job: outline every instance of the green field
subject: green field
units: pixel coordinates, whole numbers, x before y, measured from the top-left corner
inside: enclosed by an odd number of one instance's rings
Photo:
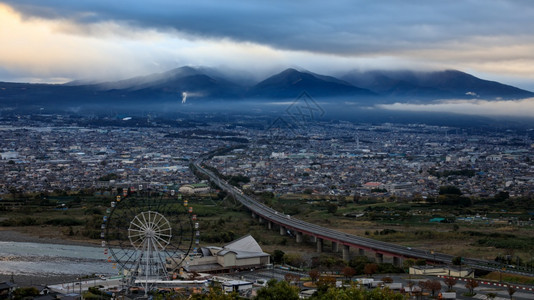
[[[531,265],[534,254],[534,231],[528,210],[523,208],[524,204],[497,203],[490,206],[482,202],[466,207],[451,206],[417,202],[384,202],[379,200],[354,202],[351,198],[318,197],[304,194],[274,198],[270,195],[257,195],[257,198],[285,214],[313,223],[345,232],[411,247],[416,247],[458,256],[474,257],[493,260],[499,257],[507,264]],[[1,208],[0,229],[11,229],[37,236],[100,243],[101,221],[114,197],[101,195],[66,194],[60,195],[25,195],[14,198],[4,198]],[[201,245],[222,245],[249,233],[269,252],[280,249],[287,253],[315,253],[315,244],[311,242],[298,244],[289,236],[281,236],[276,228],[269,231],[266,226],[251,218],[251,214],[229,197],[220,200],[218,194],[184,197],[193,208],[200,225]],[[458,217],[474,217],[473,221],[459,221]],[[330,249],[327,242],[324,249]]]

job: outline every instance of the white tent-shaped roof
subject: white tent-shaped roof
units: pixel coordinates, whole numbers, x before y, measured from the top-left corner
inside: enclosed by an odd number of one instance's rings
[[[228,250],[234,250],[250,252],[263,252],[261,248],[254,238],[249,234],[249,235],[244,236],[224,246],[223,249]]]

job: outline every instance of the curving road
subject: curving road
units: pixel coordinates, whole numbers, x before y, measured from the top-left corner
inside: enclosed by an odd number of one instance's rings
[[[343,245],[401,258],[408,258],[423,259],[434,262],[448,264],[452,263],[453,256],[441,253],[432,253],[426,250],[411,248],[349,234],[310,223],[283,214],[265,205],[242,193],[242,191],[222,180],[212,172],[200,166],[201,160],[198,160],[192,163],[196,169],[203,174],[209,177],[211,181],[227,192],[231,194],[243,205],[259,217],[277,224],[289,230],[337,243]],[[508,266],[491,261],[465,258],[463,262],[469,265],[473,268],[491,271],[500,271]],[[506,272],[532,276],[532,274],[508,268]]]

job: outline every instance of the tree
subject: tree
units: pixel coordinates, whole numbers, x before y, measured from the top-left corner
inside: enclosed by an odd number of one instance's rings
[[[457,284],[456,283],[459,281],[456,278],[452,277],[448,277],[444,279],[444,282],[447,286],[449,291],[452,291],[453,286]]]
[[[320,276],[320,272],[316,269],[313,269],[309,271],[308,274],[310,277],[313,283],[315,283],[319,277]]]
[[[317,282],[317,285],[316,283],[318,293],[322,294],[327,292],[327,290],[336,286],[336,281],[335,277],[327,276],[321,276]]]
[[[341,289],[333,286],[330,287],[326,290],[322,291],[318,290],[316,294],[311,299],[324,300],[329,300],[333,299],[342,300],[365,299],[374,300],[406,300],[405,296],[399,293],[394,292],[388,289],[376,289],[368,290],[360,286],[354,285],[350,287]]]
[[[349,266],[355,269],[356,270],[356,274],[363,274],[365,265],[369,263],[369,259],[365,256],[354,256],[349,262]]]
[[[86,299],[109,299],[112,297],[109,295],[105,292],[101,291],[98,287],[89,287],[87,291],[83,293],[83,298]]]
[[[497,294],[493,292],[489,293],[485,296],[489,299],[492,299],[496,298]]]
[[[235,186],[239,186],[241,184],[246,184],[250,182],[250,178],[246,176],[239,174],[237,175],[231,176],[229,180],[228,179],[228,183]]]
[[[416,261],[414,259],[410,258],[403,260],[403,268],[408,269],[413,266],[415,265]]]
[[[418,286],[420,287],[421,291],[421,293],[424,292],[424,291],[429,289],[429,287],[427,285],[427,281],[419,281]]]
[[[267,286],[262,288],[258,290],[257,295],[254,299],[263,300],[275,300],[279,299],[298,300],[299,298],[299,289],[295,286],[290,285],[287,281],[277,281],[276,279],[272,279],[267,282]]]
[[[436,199],[437,203],[444,205],[457,206],[466,207],[472,205],[471,199],[467,197],[454,194],[447,194],[445,195],[439,195]]]
[[[34,287],[20,287],[22,288],[17,288],[13,293],[13,299],[25,299],[32,298],[39,295],[39,291]]]
[[[285,254],[283,260],[284,258],[285,263],[292,266],[299,267],[300,269],[305,262],[305,260],[300,253],[291,253],[289,254]]]
[[[222,190],[218,192],[217,195],[217,199],[222,200],[228,195],[226,191]]]
[[[426,260],[424,259],[418,259],[415,261],[415,265],[418,266],[422,266],[426,265]]]
[[[368,263],[370,264],[366,264],[364,268],[364,273],[368,275],[368,276],[372,276],[374,274],[378,271],[378,265],[375,263]]]
[[[337,204],[331,203],[330,202],[327,206],[327,210],[328,212],[333,214],[337,212],[337,208],[338,208]]]
[[[321,268],[325,268],[329,269],[329,270],[333,268],[340,270],[345,264],[342,259],[341,259],[337,257],[326,255],[320,255],[318,258],[318,266]]]
[[[460,189],[458,187],[454,186],[441,186],[439,189],[439,195],[462,195],[462,193]]]
[[[284,276],[284,280],[291,284],[296,284],[297,286],[300,280],[300,276],[289,273],[286,273]]]
[[[434,297],[436,292],[440,291],[442,287],[441,288],[441,283],[437,280],[428,280],[426,284],[428,290],[430,290],[432,294],[432,297]]]
[[[273,263],[282,263],[283,259],[285,253],[281,250],[276,249],[273,253]]]
[[[501,191],[494,196],[494,200],[497,202],[501,202],[506,200],[510,197],[508,192]]]
[[[391,277],[387,276],[386,277],[382,277],[381,280],[383,283],[393,283],[393,279]]]
[[[225,293],[219,285],[214,285],[216,286],[211,286],[208,293],[204,294],[193,294],[191,298],[193,300],[229,300],[238,299],[238,296],[236,292],[229,293],[229,294]],[[173,298],[166,298],[168,299],[182,299],[181,297]]]
[[[510,299],[513,299],[513,296],[512,298],[513,294],[517,291],[517,289],[513,287],[508,285],[507,288],[508,293],[510,297]]]
[[[386,274],[398,273],[402,273],[404,270],[401,268],[396,266],[391,263],[382,263],[378,265],[378,269],[377,273]]]
[[[349,280],[352,280],[352,277],[356,274],[356,270],[353,268],[349,266],[347,266],[343,269],[343,273],[345,277],[349,278]]]
[[[461,265],[462,261],[462,257],[458,256],[454,257],[452,260],[452,264],[455,265]]]
[[[474,291],[475,288],[479,286],[479,282],[473,279],[469,279],[465,285],[465,286],[469,291],[470,294],[473,295],[475,294]]]
[[[425,289],[431,292],[433,298],[435,296],[436,292],[440,291],[442,287],[440,281],[436,280],[425,280],[427,281],[423,281],[419,282],[419,286],[420,286],[422,290],[426,290]]]

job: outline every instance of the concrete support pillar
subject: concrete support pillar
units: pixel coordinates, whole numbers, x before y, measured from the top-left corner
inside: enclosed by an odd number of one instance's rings
[[[251,212],[251,216],[252,218],[256,218],[256,214],[253,212]]]
[[[267,221],[269,222],[267,224],[269,225],[267,225],[269,230],[272,230],[273,225],[271,221]]]
[[[383,254],[379,253],[375,253],[376,262],[379,263],[383,263]]]
[[[258,217],[258,220],[260,224],[263,224],[265,220],[261,217]]]
[[[310,236],[310,239],[312,243],[316,243],[317,239],[318,238],[314,236]]]
[[[364,249],[359,248],[358,251],[358,255],[360,256],[364,256],[365,254],[365,253]]]
[[[343,259],[346,263],[347,262],[350,260],[350,247],[347,245],[343,245],[342,248],[342,253]]]
[[[336,253],[339,252],[339,244],[336,242],[332,242],[332,252]]]
[[[282,235],[282,236],[286,234],[286,229],[282,226],[280,226],[280,235]]]
[[[296,231],[296,242],[298,243],[302,243],[303,239],[303,235],[302,232],[300,232]]]
[[[317,248],[317,252],[319,253],[323,252],[323,239],[319,238],[318,237],[316,242]]]
[[[401,258],[399,257],[393,256],[393,265],[399,267],[401,266]]]
[[[335,242],[332,242],[332,252],[336,253],[339,252],[339,243]]]

